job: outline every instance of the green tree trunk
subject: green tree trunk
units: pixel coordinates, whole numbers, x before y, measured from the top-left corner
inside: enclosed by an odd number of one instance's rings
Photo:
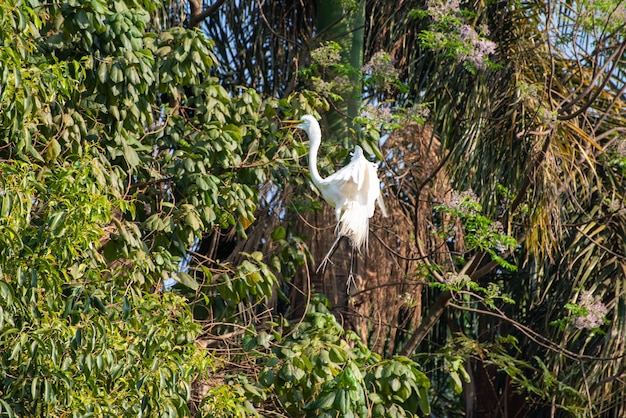
[[[342,48],[342,63],[348,65],[357,71],[363,66],[364,42],[365,0],[354,4],[340,0],[322,0],[319,5],[317,19],[317,30],[324,40],[338,42]],[[334,134],[346,139],[352,119],[357,116],[361,106],[362,88],[357,72],[355,71],[349,76],[351,88],[343,95],[343,102],[337,104],[335,111],[328,114],[328,126]]]

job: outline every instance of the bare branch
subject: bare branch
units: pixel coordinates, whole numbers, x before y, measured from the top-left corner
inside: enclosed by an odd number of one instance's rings
[[[216,2],[203,11],[202,8],[203,4],[202,0],[189,0],[190,8],[191,10],[189,22],[189,27],[191,28],[198,27],[202,21],[215,12],[226,0],[216,0]]]

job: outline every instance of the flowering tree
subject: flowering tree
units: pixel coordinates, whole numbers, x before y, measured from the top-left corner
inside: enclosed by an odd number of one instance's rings
[[[446,306],[462,310],[458,318],[457,336],[472,336],[490,347],[487,351],[478,350],[462,387],[477,397],[465,399],[482,416],[498,415],[497,393],[486,383],[495,377],[494,366],[507,373],[513,384],[543,400],[548,406],[519,406],[520,410],[532,416],[548,416],[558,410],[587,415],[612,407],[617,416],[625,405],[613,403],[614,395],[622,389],[615,383],[620,371],[622,344],[612,339],[601,342],[597,332],[623,333],[623,320],[615,309],[620,298],[612,277],[623,275],[618,267],[623,251],[607,243],[619,241],[624,229],[623,212],[612,196],[624,196],[620,185],[623,174],[619,161],[624,157],[617,152],[623,121],[620,111],[623,89],[624,26],[613,19],[625,10],[620,2],[577,2],[570,7],[558,8],[552,2],[473,9],[464,4],[429,2],[414,14],[431,17],[421,36],[444,64],[432,72],[428,60],[412,59],[419,64],[405,75],[416,82],[430,76],[430,90],[426,90],[425,100],[434,100],[430,115],[440,131],[449,156],[447,168],[457,181],[455,187],[461,190],[471,187],[479,197],[483,213],[501,222],[505,233],[514,236],[519,244],[508,259],[518,266],[518,271],[489,270],[490,263],[471,257],[463,269],[479,286],[495,280],[518,308],[506,304],[485,309],[470,305],[444,289],[438,296],[415,335],[421,338],[430,330],[436,336],[436,319],[446,315]],[[460,51],[461,27],[471,21],[478,38],[465,29],[465,39],[479,40],[487,34],[497,46],[483,70],[474,65],[447,66],[473,54]],[[524,363],[502,362],[501,351],[491,344],[499,338],[506,342],[507,329],[517,340],[518,356],[548,375],[531,382],[523,375]],[[562,396],[546,395],[556,380],[567,389]],[[451,35],[442,42],[437,30],[441,22],[447,22]],[[488,299],[472,290],[472,296],[479,306],[488,307]],[[474,48],[476,52],[492,52],[491,46]],[[411,61],[411,49],[397,51]],[[466,346],[466,340],[454,340],[452,347]],[[491,351],[499,360],[481,360]],[[506,402],[517,404],[518,400],[512,394]],[[465,238],[457,233],[455,243]],[[479,28],[485,23],[490,31]]]
[[[570,304],[566,307],[571,310],[574,315],[573,324],[577,329],[598,329],[607,321],[606,316],[608,312],[607,306],[602,301],[599,297],[594,297],[591,290],[586,290],[581,292],[577,304]]]
[[[488,38],[490,31],[486,24],[481,25],[478,30],[468,23],[475,15],[471,10],[461,9],[459,1],[442,1],[434,0],[426,2],[426,10],[416,9],[412,11],[411,15],[417,18],[428,18],[433,19],[427,30],[423,31],[419,36],[424,46],[430,49],[440,51],[462,63],[469,71],[474,72],[485,69],[492,64],[488,57],[496,52],[496,44]]]

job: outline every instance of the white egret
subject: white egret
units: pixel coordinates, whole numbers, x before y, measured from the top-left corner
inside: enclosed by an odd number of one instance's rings
[[[377,175],[377,165],[366,159],[360,146],[356,146],[350,163],[326,178],[321,177],[317,168],[317,155],[321,142],[321,127],[313,115],[304,115],[300,121],[287,121],[292,123],[291,127],[295,127],[305,131],[310,140],[309,161],[309,168],[312,180],[327,203],[335,208],[335,214],[338,223],[336,229],[337,238],[324,258],[317,270],[324,269],[326,264],[330,259],[340,239],[345,236],[349,238],[353,250],[360,251],[364,246],[367,250],[369,230],[369,219],[374,215],[376,201],[384,217],[388,217],[380,189],[380,181]],[[349,270],[352,277],[352,259]]]

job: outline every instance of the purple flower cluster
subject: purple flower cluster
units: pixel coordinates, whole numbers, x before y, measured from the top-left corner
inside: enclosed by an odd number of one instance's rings
[[[393,60],[389,54],[383,51],[378,51],[370,58],[369,62],[362,67],[362,71],[365,73],[369,73],[372,77],[385,77],[398,78],[398,70],[395,68]]]
[[[603,320],[608,311],[607,307],[602,302],[599,298],[594,297],[591,291],[586,290],[581,293],[578,300],[578,305],[586,314],[577,316],[573,321],[574,326],[579,329],[591,329],[599,327],[603,324]]]
[[[446,281],[448,285],[459,288],[464,287],[473,280],[466,274],[458,273],[449,273],[446,277]]]
[[[460,0],[453,0],[449,1],[443,0],[428,0],[427,3],[427,9],[430,16],[436,21],[440,21],[444,17],[449,15],[453,15],[459,12],[460,8]]]
[[[622,201],[618,199],[611,199],[607,201],[608,207],[608,211],[611,213],[618,213],[621,215],[623,215],[625,211],[623,205]]]
[[[614,147],[614,151],[622,158],[626,158],[626,138],[619,138],[616,143]]]
[[[430,109],[426,106],[422,104],[417,104],[406,109],[406,114],[405,121],[416,120],[424,120],[428,118],[430,114]],[[407,124],[408,122],[404,123]]]
[[[366,105],[362,112],[362,116],[369,119],[378,122],[376,123],[387,124],[393,122],[393,116],[390,107],[380,106]]]
[[[312,61],[319,65],[327,67],[337,63],[341,60],[340,49],[339,45],[335,43],[330,42],[311,51],[310,53]]]
[[[497,234],[504,234],[504,228],[503,224],[499,221],[496,221],[489,225],[489,232],[491,232]]]
[[[470,25],[465,23],[466,19],[461,12],[459,0],[450,1],[438,0],[427,0],[427,11],[429,15],[435,23],[432,27],[436,28],[431,35],[431,41],[432,45],[447,46],[451,38],[462,43],[462,47],[453,49],[458,61],[471,63],[472,67],[478,70],[484,70],[487,66],[488,60],[488,56],[495,53],[496,47],[495,43],[486,38],[490,34],[488,29],[485,24],[479,28],[480,34]],[[454,45],[455,41],[450,44]]]
[[[465,24],[459,27],[459,35],[461,40],[466,46],[465,50],[457,53],[457,59],[460,61],[469,61],[476,69],[480,69],[482,70],[486,68],[486,57],[494,53],[496,49],[496,44],[488,39],[482,38],[479,35],[470,25]]]
[[[336,76],[330,81],[326,81],[320,78],[313,78],[313,89],[325,97],[328,97],[334,94],[340,94],[348,90],[350,86],[350,80],[345,76]]]
[[[449,198],[448,199],[447,206],[454,210],[467,214],[470,212],[468,206],[475,206],[480,205],[478,196],[474,193],[472,189],[469,189],[460,193],[453,190]],[[467,205],[468,202],[471,205]]]

